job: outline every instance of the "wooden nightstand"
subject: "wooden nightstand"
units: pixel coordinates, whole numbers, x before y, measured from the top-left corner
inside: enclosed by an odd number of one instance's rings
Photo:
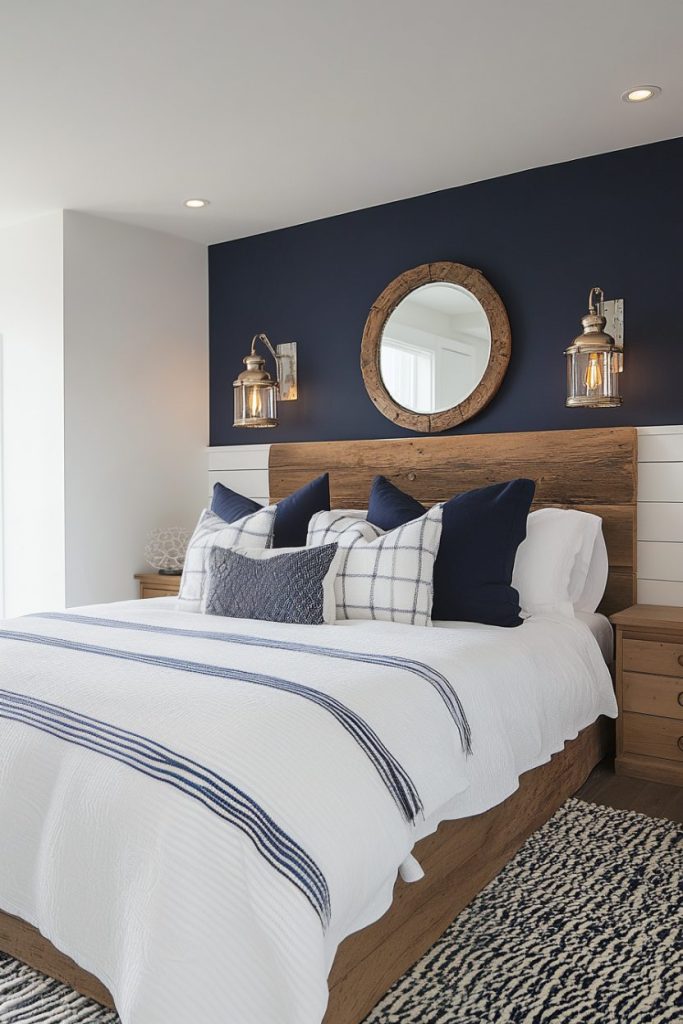
[[[140,593],[140,599],[174,596],[178,594],[180,585],[181,575],[163,575],[156,573],[142,573],[140,574],[135,574],[135,579],[139,581]]]
[[[617,773],[665,783],[683,785],[683,608],[651,605],[636,605],[610,617],[616,628],[616,687],[620,714],[617,725],[617,747],[615,769]]]

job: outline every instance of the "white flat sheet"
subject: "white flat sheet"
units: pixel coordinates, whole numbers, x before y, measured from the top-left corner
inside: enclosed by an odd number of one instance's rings
[[[360,621],[311,628],[177,613],[170,598],[72,610],[91,621],[29,617],[0,625],[0,907],[27,920],[110,988],[125,1024],[320,1024],[326,1006],[326,977],[341,939],[379,917],[390,906],[396,873],[418,839],[434,830],[441,820],[484,811],[514,792],[521,773],[545,761],[601,714],[617,716],[608,668],[590,631],[579,621],[532,618],[515,630],[461,625],[447,630]],[[252,798],[320,871],[333,908],[327,928],[300,880],[276,870],[254,841],[192,794],[169,783],[168,773],[181,776],[189,762],[216,774]],[[251,673],[271,675],[340,703],[365,724],[411,781],[425,810],[407,821],[373,761],[327,707],[245,678]],[[468,757],[434,673],[441,673],[459,697],[471,728],[473,753]],[[103,731],[115,748],[136,749],[134,764],[121,762],[91,744]],[[42,728],[57,714],[89,737],[79,742],[63,725]],[[150,772],[141,770],[161,743],[169,750]],[[337,649],[343,657],[293,648],[292,643]],[[422,664],[421,674],[400,664],[408,658]],[[202,798],[215,785],[203,783]]]

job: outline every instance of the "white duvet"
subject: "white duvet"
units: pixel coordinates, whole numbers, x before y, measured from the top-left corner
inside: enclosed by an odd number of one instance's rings
[[[617,715],[609,673],[590,630],[579,621],[532,618],[514,630],[460,625],[446,630],[360,621],[311,628],[177,613],[172,600],[118,603],[73,611],[74,619],[27,617],[0,625],[0,908],[35,924],[46,937],[108,985],[124,1024],[320,1024],[327,1004],[326,976],[343,937],[380,916],[390,906],[396,874],[416,842],[444,820],[483,811],[515,791],[520,773],[543,762],[601,714]],[[461,703],[471,734],[472,754],[466,754],[466,730],[454,694]],[[336,655],[293,648],[298,645],[334,648]],[[130,623],[122,628],[77,617]]]

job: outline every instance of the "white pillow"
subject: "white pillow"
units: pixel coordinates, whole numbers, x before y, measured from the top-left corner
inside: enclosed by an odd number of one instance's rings
[[[209,510],[203,510],[188,546],[176,607],[180,611],[200,612],[203,604],[208,573],[208,552],[214,545],[225,548],[244,547],[264,549],[271,546],[276,510],[274,504],[249,514],[230,524]]]
[[[544,613],[558,613],[573,618],[576,604],[581,599],[586,586],[593,553],[602,523],[600,517],[579,511],[556,508],[545,508],[530,513],[527,519],[527,536],[517,550],[512,577],[512,586],[518,590],[522,616]],[[589,599],[596,593],[599,579],[596,575]]]
[[[594,613],[597,609],[605,593],[609,572],[609,560],[604,536],[601,526],[594,543],[594,544],[584,585],[578,597],[574,597],[574,591],[578,592],[581,577],[577,571],[575,579],[573,574],[570,590],[573,596],[573,602],[575,611]]]
[[[333,624],[336,620],[336,609],[335,582],[342,558],[342,552],[338,549],[331,561],[329,568],[322,581],[323,597],[323,620],[325,624]],[[237,554],[256,560],[266,560],[307,550],[308,549],[292,547],[259,549],[255,548],[236,547],[231,549]],[[201,610],[205,612],[207,596],[209,587],[205,587]]]
[[[440,541],[442,508],[439,504],[419,518],[388,532],[342,510],[316,513],[310,520],[307,541],[308,547],[337,542],[341,552],[341,562],[335,583],[336,613],[338,619],[372,619],[430,626],[433,595],[433,569]]]

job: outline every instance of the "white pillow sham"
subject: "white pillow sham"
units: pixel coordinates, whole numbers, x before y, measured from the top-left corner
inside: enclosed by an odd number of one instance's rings
[[[604,592],[606,572],[599,595],[602,572],[599,561],[589,583],[589,576],[596,542],[601,533],[602,520],[597,516],[571,509],[545,508],[530,513],[527,519],[527,535],[517,551],[512,576],[512,586],[518,590],[522,616],[545,613],[562,614],[573,618],[582,601],[588,606],[595,599],[594,607],[580,609],[594,611]]]
[[[590,559],[587,575],[582,589],[577,597],[572,597],[575,611],[590,613],[595,613],[605,593],[609,572],[609,562],[605,539],[601,525],[596,538]],[[572,594],[579,589],[580,576],[578,572],[577,577],[571,589]]]
[[[342,558],[342,552],[338,549],[331,561],[329,568],[322,581],[323,597],[323,619],[325,624],[333,624],[336,620],[336,608],[335,583]],[[256,560],[266,560],[307,550],[307,548],[288,547],[259,549],[252,547],[234,547],[230,549],[237,554]],[[201,610],[205,611],[208,590],[205,586]]]
[[[179,611],[200,612],[205,598],[205,591],[208,574],[208,552],[214,545],[226,548],[267,548],[271,546],[276,512],[276,507],[272,505],[249,514],[230,524],[209,510],[203,510],[188,546],[176,606]]]
[[[433,569],[440,541],[442,509],[440,505],[431,509],[423,516],[387,533],[354,514],[352,510],[335,510],[317,513],[310,519],[307,541],[308,547],[337,542],[340,550],[341,560],[335,583],[336,615],[338,619],[372,619],[430,626],[433,597]]]

